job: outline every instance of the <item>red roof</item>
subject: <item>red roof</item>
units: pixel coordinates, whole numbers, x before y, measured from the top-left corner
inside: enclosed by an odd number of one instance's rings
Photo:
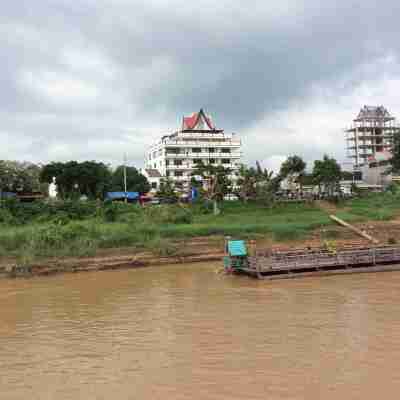
[[[183,120],[183,129],[189,129],[187,130],[195,129],[195,128],[202,117],[210,130],[215,130],[215,128],[212,122],[210,117],[209,117],[204,113],[202,109],[197,113],[193,113],[190,117],[184,117]]]

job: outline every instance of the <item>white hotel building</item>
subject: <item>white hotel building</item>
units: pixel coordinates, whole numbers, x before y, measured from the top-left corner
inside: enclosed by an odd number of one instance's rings
[[[170,179],[178,190],[185,191],[189,189],[193,171],[196,165],[202,161],[204,164],[221,165],[232,170],[231,179],[236,180],[236,172],[240,166],[241,150],[241,140],[233,133],[227,134],[221,129],[217,129],[213,123],[211,117],[202,110],[188,117],[183,117],[181,130],[171,134],[163,136],[160,141],[153,145],[148,151],[143,172],[151,184],[153,192],[157,190],[161,179]]]

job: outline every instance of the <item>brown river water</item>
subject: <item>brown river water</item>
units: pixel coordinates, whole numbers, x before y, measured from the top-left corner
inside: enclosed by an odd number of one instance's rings
[[[52,277],[0,281],[0,399],[58,400],[97,399],[210,399],[397,399],[400,395],[400,272],[307,278],[267,282],[216,274],[219,263],[156,267],[144,269],[59,275]]]

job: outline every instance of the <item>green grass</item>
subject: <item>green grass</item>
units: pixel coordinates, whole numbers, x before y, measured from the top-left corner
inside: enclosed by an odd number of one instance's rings
[[[205,213],[205,208],[197,206],[187,206],[183,207],[171,206],[150,207],[144,210],[133,206],[117,206],[107,216],[100,211],[93,215],[78,219],[65,219],[53,218],[48,222],[42,222],[44,218],[34,219],[28,224],[16,226],[5,222],[0,225],[0,256],[16,256],[23,260],[29,260],[36,257],[61,256],[82,256],[95,254],[96,250],[132,246],[138,249],[147,249],[161,255],[171,255],[183,250],[173,242],[187,238],[203,236],[231,236],[242,239],[266,236],[278,241],[302,239],[314,229],[333,225],[326,212],[312,205],[306,204],[287,204],[270,208],[266,208],[256,204],[242,204],[238,202],[227,202],[221,205],[221,214],[216,217],[209,213]],[[384,193],[348,201],[339,206],[337,216],[349,222],[373,220],[387,220],[400,213],[400,197],[388,193]]]
[[[392,194],[391,192],[386,192],[384,193],[372,193],[367,196],[346,201],[342,206],[345,210],[338,213],[338,216],[349,221],[358,221],[377,220],[386,221],[391,219],[400,214],[400,196]]]
[[[288,205],[269,209],[254,204],[224,203],[222,207],[222,213],[216,217],[210,214],[204,214],[189,206],[181,210],[166,206],[140,211],[132,208],[132,214],[125,210],[115,222],[106,222],[103,218],[95,217],[70,222],[66,224],[48,223],[35,223],[19,226],[0,225],[0,255],[67,256],[67,255],[80,256],[93,254],[98,248],[115,248],[129,246],[134,246],[140,249],[151,249],[160,254],[175,253],[172,240],[203,236],[217,235],[222,236],[228,235],[245,238],[254,237],[258,235],[267,235],[279,240],[289,240],[301,238],[313,229],[330,223],[325,213],[315,207],[307,205]]]

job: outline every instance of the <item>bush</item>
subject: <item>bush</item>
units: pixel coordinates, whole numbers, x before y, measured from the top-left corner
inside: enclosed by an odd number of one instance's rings
[[[150,223],[165,224],[191,224],[193,220],[193,213],[187,208],[177,205],[164,205],[160,206],[155,206],[149,207],[145,209],[145,217]]]
[[[1,208],[0,209],[0,224],[10,224],[14,223],[14,218],[13,216],[8,209],[7,209],[3,207]]]
[[[104,221],[109,222],[114,222],[117,220],[118,212],[118,208],[112,203],[108,204],[106,204],[103,209],[103,215]]]

